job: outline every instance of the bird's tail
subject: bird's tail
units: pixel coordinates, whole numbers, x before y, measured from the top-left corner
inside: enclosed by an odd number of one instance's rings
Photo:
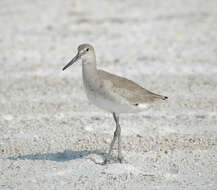
[[[161,96],[161,99],[164,100],[168,99],[168,97],[166,96]]]
[[[169,99],[167,98],[169,97],[156,94],[153,94],[153,98],[157,100],[157,99],[161,99],[164,100]]]

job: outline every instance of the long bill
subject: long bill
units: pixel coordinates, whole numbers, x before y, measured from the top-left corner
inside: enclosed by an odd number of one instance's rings
[[[63,71],[73,64],[74,63],[80,58],[79,54],[77,54],[66,66],[62,69]]]

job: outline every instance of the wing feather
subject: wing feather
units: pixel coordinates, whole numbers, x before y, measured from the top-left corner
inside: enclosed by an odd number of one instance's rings
[[[110,87],[112,91],[112,93],[114,93],[130,102],[132,104],[137,104],[149,102],[153,102],[160,99],[164,100],[168,98],[165,96],[159,95],[152,92],[140,86],[134,82],[123,77],[117,76],[102,70],[98,70],[98,74],[101,76],[99,77],[105,81],[109,81],[109,83],[111,83]]]

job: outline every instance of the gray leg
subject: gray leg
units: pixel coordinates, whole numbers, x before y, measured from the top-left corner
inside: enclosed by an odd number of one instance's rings
[[[121,148],[121,128],[119,122],[119,116],[114,113],[113,112],[113,116],[116,123],[116,129],[118,132],[118,159],[121,164],[123,162],[123,158]]]
[[[114,113],[113,112],[113,117],[116,123],[116,129],[114,133],[114,134],[109,150],[109,152],[105,159],[104,164],[106,164],[109,159],[111,155],[112,149],[113,151],[114,144],[117,138],[118,138],[118,159],[121,163],[123,160],[123,159],[121,151],[121,129],[119,123],[119,116],[118,116]]]

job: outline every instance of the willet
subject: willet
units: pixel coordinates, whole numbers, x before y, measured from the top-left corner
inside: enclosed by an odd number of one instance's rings
[[[114,119],[116,124],[116,128],[107,156],[105,157],[104,164],[106,164],[109,159],[115,142],[118,138],[118,158],[119,162],[123,162],[123,158],[121,150],[121,128],[119,122],[119,113],[129,113],[142,111],[148,104],[155,101],[160,99],[164,100],[168,97],[153,93],[140,86],[132,81],[127,79],[107,72],[102,70],[97,69],[96,64],[96,58],[95,54],[94,49],[91,45],[87,44],[81,44],[78,48],[78,54],[62,69],[64,70],[81,58],[82,60],[82,70],[83,82],[87,96],[90,102],[94,104],[98,107],[111,113],[112,113]]]

